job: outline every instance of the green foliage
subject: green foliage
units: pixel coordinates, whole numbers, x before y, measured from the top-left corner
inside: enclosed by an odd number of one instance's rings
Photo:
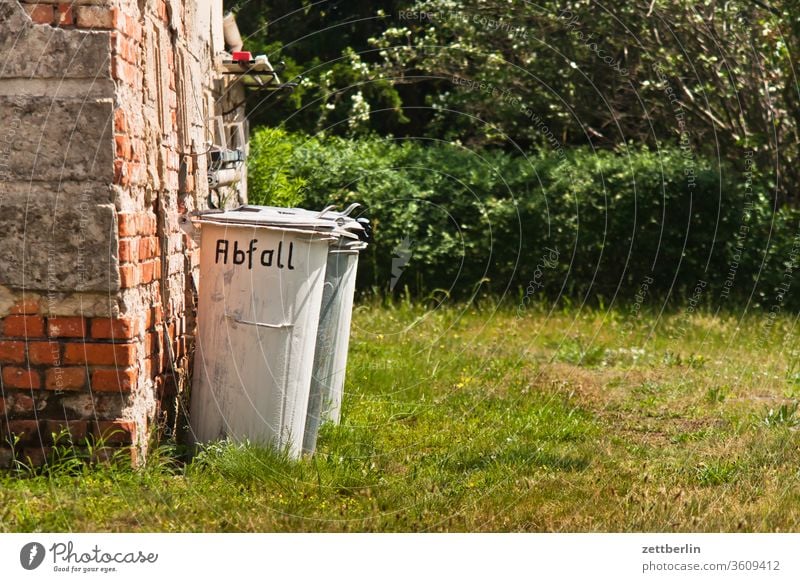
[[[615,152],[580,149],[565,151],[562,156],[512,155],[493,149],[474,152],[456,143],[372,138],[350,139],[322,135],[311,138],[264,129],[257,131],[250,159],[250,183],[258,185],[253,201],[303,205],[312,208],[361,202],[373,225],[376,239],[362,255],[359,271],[360,288],[422,296],[430,294],[467,297],[485,291],[498,295],[521,290],[523,303],[539,295],[597,301],[621,299],[641,305],[672,296],[680,304],[709,304],[749,300],[767,309],[800,303],[783,288],[800,262],[800,243],[796,237],[799,212],[788,207],[775,212],[775,202],[754,166],[747,178],[728,166],[693,157],[678,149],[628,148]]]
[[[763,168],[781,168],[772,183],[783,197],[795,196],[800,177],[797,163],[800,108],[793,61],[800,49],[800,22],[796,2],[768,3],[737,0],[726,2],[675,0],[635,3],[617,0],[602,3],[547,0],[535,3],[500,0],[439,0],[304,2],[254,0],[236,5],[247,48],[287,62],[283,80],[304,79],[286,102],[255,94],[249,108],[254,124],[287,124],[288,129],[312,133],[322,130],[347,136],[370,130],[385,135],[457,139],[466,144],[496,144],[506,149],[557,149],[578,146],[611,149],[630,142],[651,147],[684,145],[699,155],[722,158],[742,170],[750,151]]]
[[[283,129],[261,128],[252,133],[247,163],[248,177],[248,197],[250,202],[254,204],[292,207],[298,205],[302,198],[302,190],[306,181],[301,177],[291,176],[289,165],[292,159],[293,148]]]
[[[381,73],[374,70],[380,59],[378,52],[370,49],[368,39],[383,33],[389,20],[385,15],[395,13],[403,3],[392,0],[350,0],[346,3],[324,1],[299,3],[293,0],[250,0],[227,6],[237,12],[237,21],[245,42],[245,49],[257,54],[266,54],[274,65],[283,60],[287,68],[280,75],[281,82],[298,82],[292,94],[283,99],[276,95],[251,94],[247,112],[253,124],[273,126],[284,123],[288,129],[312,132],[324,129],[339,134],[356,134],[367,128],[384,133],[395,131],[406,123],[398,90],[389,79],[381,78]]]

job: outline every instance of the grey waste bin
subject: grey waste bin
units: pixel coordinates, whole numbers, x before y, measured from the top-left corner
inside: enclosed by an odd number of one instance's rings
[[[340,420],[349,342],[359,252],[368,246],[363,241],[341,238],[338,243],[331,246],[328,257],[316,346],[303,445],[304,452],[311,452],[315,450],[320,425],[327,420],[338,424]]]
[[[244,207],[231,211],[201,215],[198,220],[201,231],[201,254],[198,315],[198,336],[190,416],[191,429],[195,442],[206,442],[228,437],[237,441],[247,440],[284,449],[293,457],[301,455],[329,246],[341,237],[353,235],[332,227],[330,221],[265,209]]]

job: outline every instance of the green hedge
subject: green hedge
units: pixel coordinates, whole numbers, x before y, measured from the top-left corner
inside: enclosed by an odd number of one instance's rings
[[[793,247],[798,225],[798,212],[786,209],[774,213],[772,199],[756,175],[748,188],[747,177],[676,149],[609,151],[572,150],[559,155],[513,155],[495,150],[474,151],[457,144],[426,141],[289,136],[276,128],[256,131],[249,161],[251,202],[265,204],[297,203],[312,208],[360,201],[374,226],[375,240],[363,257],[359,277],[360,288],[424,295],[440,288],[462,298],[477,292],[568,296],[574,301],[623,298],[627,301],[670,297],[684,303],[695,293],[705,302],[752,301],[769,307],[780,293],[780,284],[790,280],[799,258]],[[782,304],[800,303],[785,297]]]

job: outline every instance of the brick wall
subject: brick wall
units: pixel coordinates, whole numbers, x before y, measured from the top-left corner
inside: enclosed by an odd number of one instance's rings
[[[102,436],[110,446],[133,446],[134,459],[142,459],[154,431],[173,433],[181,428],[181,399],[189,381],[193,340],[197,249],[180,228],[179,217],[207,205],[208,191],[204,153],[211,138],[210,119],[242,98],[220,75],[218,61],[222,50],[221,1],[84,0],[68,3],[0,0],[0,63],[0,115],[13,130],[0,139],[0,230],[5,233],[0,246],[0,291],[0,466],[11,464],[14,456],[40,463],[47,455],[52,433],[65,428],[78,440]],[[227,197],[235,204],[245,193]]]

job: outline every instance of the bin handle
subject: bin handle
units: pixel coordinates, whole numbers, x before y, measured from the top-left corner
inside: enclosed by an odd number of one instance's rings
[[[356,208],[362,207],[360,203],[355,202],[348,206],[341,214],[344,216],[349,216],[353,210],[358,209]]]
[[[326,207],[321,211],[319,213],[316,218],[321,218],[327,213],[333,210],[337,207],[334,205],[330,205]]]
[[[260,322],[245,320],[234,314],[225,313],[225,317],[233,320],[237,323],[247,325],[251,325],[260,327],[264,327],[274,329],[279,329],[295,327],[293,323],[289,323],[271,324]]]

